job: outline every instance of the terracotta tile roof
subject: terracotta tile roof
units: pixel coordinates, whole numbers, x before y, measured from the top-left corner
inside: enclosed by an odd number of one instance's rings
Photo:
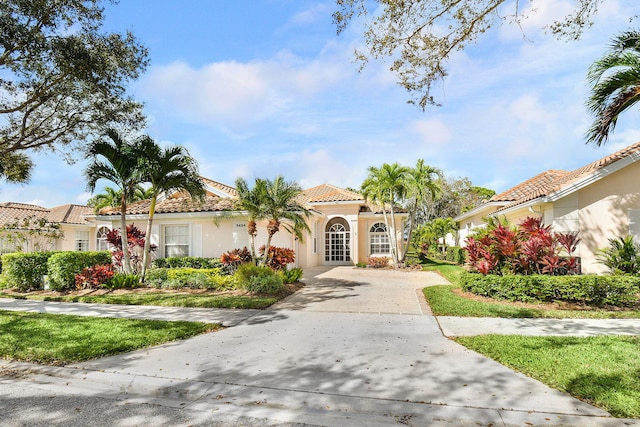
[[[214,188],[220,191],[229,195],[229,197],[237,197],[237,192],[235,188],[221,183],[204,177],[201,177],[205,184],[206,185]],[[216,194],[212,194],[210,195],[219,196]]]
[[[542,173],[502,193],[493,196],[490,201],[500,201],[510,202],[496,212],[514,207],[532,200],[542,197],[549,196],[565,188],[602,170],[616,162],[630,156],[634,157],[635,161],[640,160],[640,141],[625,148],[582,167],[570,172],[558,170],[550,170]]]
[[[207,195],[202,202],[195,200],[188,196],[178,196],[165,199],[156,203],[155,214],[162,213],[214,212],[219,211],[232,210],[234,207],[234,199],[224,198],[216,196]],[[127,210],[127,214],[133,215],[138,214],[148,214],[150,204],[150,200],[144,200],[128,205]],[[102,215],[120,215],[120,209],[111,207],[102,209],[99,214]]]
[[[536,194],[543,195],[553,190],[556,182],[561,178],[569,174],[569,172],[560,170],[550,170],[539,174],[520,184],[492,197],[489,201],[516,201],[531,197],[536,198]]]
[[[17,220],[21,220],[31,216],[39,218],[44,218],[53,223],[72,224],[88,224],[84,216],[92,213],[92,209],[86,206],[68,204],[52,208],[44,208],[39,206],[10,202],[0,203],[0,225],[13,223]]]
[[[299,198],[299,202],[303,204],[326,202],[353,201],[361,201],[365,199],[361,194],[334,186],[327,184],[323,184],[303,191],[303,192]]]

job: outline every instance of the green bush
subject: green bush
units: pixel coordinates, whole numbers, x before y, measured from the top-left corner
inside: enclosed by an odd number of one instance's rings
[[[183,288],[229,290],[237,287],[237,282],[235,278],[231,276],[223,275],[220,268],[201,269],[187,268],[153,268],[148,271],[145,280],[148,285],[158,288],[178,289]]]
[[[474,273],[463,273],[460,278],[460,284],[464,290],[480,295],[498,299],[527,302],[565,302],[599,307],[606,306],[613,306],[622,307],[639,303],[640,277],[627,275],[609,276],[583,275],[558,276],[538,275],[485,275]]]
[[[466,252],[463,248],[456,246],[450,246],[446,248],[446,255],[445,260],[448,261],[453,262],[460,265],[464,264],[466,260]]]
[[[153,261],[152,266],[158,268],[181,268],[204,269],[219,268],[223,265],[218,258],[185,257],[171,257],[169,258],[159,258]]]
[[[81,272],[86,267],[91,267],[97,265],[111,264],[112,260],[110,251],[99,251],[97,252],[54,252],[48,259],[46,266],[47,266],[51,289],[61,291],[73,289],[75,285],[75,276]]]
[[[124,274],[118,273],[109,279],[107,283],[102,286],[108,289],[132,289],[138,287],[140,287],[139,276],[135,274]]]
[[[145,284],[157,288],[161,288],[167,280],[168,276],[168,268],[151,268],[146,272],[145,279]]]
[[[240,266],[235,274],[241,284],[247,291],[255,293],[276,293],[282,290],[283,286],[283,281],[281,277],[270,268],[262,266],[256,266],[252,264],[244,264]]]
[[[42,280],[43,276],[47,274],[47,260],[54,254],[50,252],[35,252],[31,253],[12,253],[2,255],[3,275],[8,287],[15,287],[23,292],[41,287]],[[74,277],[72,277],[72,285]]]
[[[287,284],[293,283],[298,281],[302,278],[303,274],[303,270],[300,268],[292,268],[294,269],[287,270],[283,270],[279,272],[281,276],[284,283]]]

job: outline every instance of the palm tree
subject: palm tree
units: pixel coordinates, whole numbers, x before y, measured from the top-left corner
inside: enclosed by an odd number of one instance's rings
[[[411,199],[409,202],[409,229],[406,244],[403,253],[401,262],[405,261],[414,229],[415,229],[416,215],[418,208],[421,203],[426,203],[429,196],[432,200],[441,190],[437,179],[442,179],[442,173],[440,169],[429,166],[425,164],[423,159],[419,159],[415,167],[408,170],[406,176],[407,191]]]
[[[607,142],[609,135],[614,131],[619,115],[640,101],[640,32],[634,30],[621,33],[613,39],[609,49],[603,57],[592,64],[588,72],[588,79],[592,86],[590,96],[587,102],[587,106],[594,116],[594,121],[587,133],[587,142],[600,146]]]
[[[180,191],[188,193],[191,197],[203,199],[205,195],[204,184],[198,172],[197,162],[189,153],[187,149],[181,146],[170,146],[162,149],[150,136],[142,136],[136,142],[136,150],[138,154],[138,167],[145,182],[150,183],[150,187],[146,189],[150,199],[150,203],[145,238],[142,267],[140,281],[144,281],[149,259],[151,230],[158,196],[164,192]]]
[[[279,175],[272,181],[268,179],[264,180],[264,193],[265,202],[264,207],[264,217],[269,220],[267,228],[268,235],[265,247],[265,255],[263,261],[263,265],[268,265],[269,260],[268,257],[272,237],[280,230],[280,226],[284,226],[286,230],[290,232],[299,240],[303,241],[303,231],[310,231],[305,219],[312,215],[310,211],[300,204],[297,200],[302,191],[301,187],[295,182],[286,182],[283,177]],[[283,224],[281,220],[287,220]]]
[[[267,189],[266,180],[262,179],[256,178],[253,188],[250,189],[244,179],[238,178],[235,182],[236,189],[238,194],[237,208],[246,211],[248,216],[247,231],[250,237],[251,252],[254,262],[257,260],[255,245],[255,238],[257,234],[257,221],[266,218],[266,200],[267,196],[266,187]]]
[[[106,207],[119,207],[122,195],[121,190],[106,186],[104,192],[96,194],[87,201],[87,205],[94,208],[94,212],[98,213],[102,209]],[[141,185],[137,185],[126,202],[131,203],[151,198],[151,188],[146,188]]]
[[[384,219],[389,239],[394,265],[399,264],[398,253],[397,235],[395,227],[395,207],[400,200],[404,199],[407,192],[407,184],[406,177],[408,170],[406,167],[400,166],[397,162],[392,164],[383,164],[380,168],[372,167],[368,167],[368,176],[361,186],[363,195],[367,200],[381,205]]]
[[[92,162],[87,167],[84,172],[87,179],[87,189],[92,193],[98,180],[103,179],[110,181],[115,184],[121,192],[120,204],[121,218],[121,236],[123,251],[123,267],[126,274],[133,273],[128,248],[128,242],[126,228],[126,210],[129,197],[134,191],[137,185],[143,183],[144,179],[139,172],[138,166],[137,152],[134,145],[126,141],[113,129],[109,129],[106,133],[110,140],[96,140],[88,148],[88,157],[92,158]]]

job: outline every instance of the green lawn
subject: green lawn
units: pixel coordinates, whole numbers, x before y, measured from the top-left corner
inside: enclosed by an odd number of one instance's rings
[[[0,311],[0,358],[46,364],[61,365],[122,353],[171,341],[184,339],[198,334],[218,330],[221,325],[181,321],[174,322],[147,320],[117,319]]]
[[[470,337],[459,337],[454,340],[463,345],[559,390],[606,410],[616,417],[631,418],[640,418],[640,337],[617,337],[603,336],[583,338],[563,337],[537,337],[489,335]]]
[[[454,341],[557,389],[604,409],[616,417],[640,418],[640,337],[604,336],[583,338],[573,337],[534,337],[526,336],[483,335],[470,337],[457,337]],[[640,318],[640,311],[609,311],[596,309],[582,310],[557,310],[540,305],[532,307],[506,302],[468,299],[455,293],[459,288],[457,281],[463,269],[459,266],[431,261],[425,265],[425,270],[437,271],[450,281],[452,285],[426,287],[423,291],[435,316],[493,317],[514,318]]]
[[[140,294],[136,293],[124,294],[86,295],[82,296],[72,295],[49,296],[25,293],[20,295],[0,293],[0,298],[13,298],[65,302],[103,303],[108,304],[142,305],[181,307],[221,308],[240,309],[263,309],[278,301],[279,297],[272,297],[241,295],[203,295],[175,292],[177,293],[148,293]]]

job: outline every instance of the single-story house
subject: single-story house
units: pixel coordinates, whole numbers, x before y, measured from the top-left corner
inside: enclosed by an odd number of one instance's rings
[[[573,171],[549,170],[541,173],[499,194],[477,207],[455,218],[460,228],[459,235],[461,243],[478,228],[485,226],[484,217],[506,217],[513,225],[528,217],[540,217],[556,231],[569,232],[577,231],[581,240],[575,255],[580,257],[582,273],[605,273],[607,268],[596,261],[597,250],[609,246],[608,239],[632,235],[640,240],[640,141],[619,151]]]
[[[392,257],[383,214],[371,206],[359,193],[327,184],[323,184],[303,191],[299,201],[312,212],[307,221],[310,231],[301,242],[282,227],[272,240],[271,245],[293,249],[296,255],[296,265],[302,268],[319,265],[353,265],[359,262],[366,262],[368,257]],[[247,229],[247,213],[234,208],[234,201],[237,196],[235,188],[203,177],[206,188],[205,202],[198,202],[180,193],[160,197],[157,202],[151,236],[151,243],[157,245],[156,257],[188,256],[205,257],[218,257],[225,252],[250,245]],[[84,206],[85,212],[78,224],[64,224],[65,235],[54,249],[67,250],[107,250],[106,235],[111,229],[120,227],[120,208],[106,208],[96,214]],[[132,224],[145,231],[150,201],[146,200],[129,205],[127,211],[127,224]],[[265,244],[267,239],[266,222],[258,223],[258,234],[256,240],[256,249]],[[396,214],[398,241],[402,243],[402,231],[408,215],[404,212]],[[76,245],[75,239],[85,231],[89,233],[90,239],[87,245]],[[4,207],[0,204],[0,216],[5,215],[2,211]]]
[[[0,254],[21,251],[29,252],[46,250],[57,251],[85,251],[90,249],[95,227],[93,223],[88,216],[92,214],[93,210],[86,206],[70,204],[49,208],[45,208],[36,205],[11,202],[0,203],[0,227],[8,227],[12,228],[12,233],[0,233]],[[57,235],[58,231],[65,237],[61,238],[43,237],[42,233],[33,232],[37,229],[44,230],[50,236]],[[56,229],[51,228],[50,225],[55,225]],[[6,234],[12,234],[13,239]]]

